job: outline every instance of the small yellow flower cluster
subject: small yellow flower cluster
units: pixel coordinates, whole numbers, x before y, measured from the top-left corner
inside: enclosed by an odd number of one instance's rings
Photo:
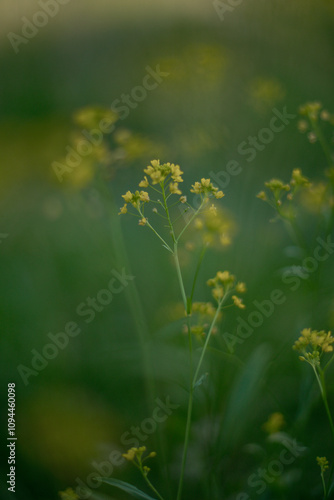
[[[205,335],[210,322],[214,317],[216,313],[216,309],[211,302],[194,302],[192,306],[192,312],[196,314],[198,318],[198,324],[191,326],[191,333],[196,336],[200,341]],[[215,326],[212,332],[213,334],[217,332],[217,328]],[[218,314],[218,319],[222,318],[221,317],[221,313]]]
[[[309,179],[308,179],[302,175],[302,173],[300,169],[294,169],[292,173],[292,177],[290,182],[290,186],[309,187],[311,183],[310,183]]]
[[[244,309],[246,307],[243,303],[242,299],[235,295],[233,295],[232,298],[234,305],[241,309]]]
[[[197,232],[193,235],[198,239],[199,236],[204,243],[220,249],[221,246],[227,246],[231,244],[232,238],[236,230],[236,225],[232,216],[227,211],[212,205],[208,210],[204,210],[194,221],[193,228]]]
[[[127,213],[127,204],[130,203],[136,208],[140,208],[141,204],[149,202],[150,200],[148,193],[144,191],[137,191],[134,193],[130,192],[132,191],[127,191],[125,195],[121,195],[126,203],[124,205],[120,210],[119,214],[123,214]]]
[[[212,293],[213,297],[218,301],[222,300],[227,290],[231,290],[233,287],[239,293],[243,293],[246,291],[246,287],[244,283],[239,283],[235,285],[235,276],[231,275],[228,271],[218,271],[215,277],[208,280],[207,285],[213,288]],[[245,308],[245,306],[240,298],[235,295],[232,296],[233,304],[241,309]]]
[[[318,118],[322,105],[320,102],[309,102],[305,104],[301,106],[300,105],[299,112],[300,114],[308,117],[311,119],[315,120]]]
[[[68,488],[64,491],[59,492],[59,497],[60,495],[61,500],[79,500],[79,496],[76,494],[72,488]]]
[[[329,463],[326,457],[316,457],[317,462],[321,469],[321,473],[324,473],[329,467]]]
[[[156,456],[156,452],[150,452],[146,457],[142,458],[143,453],[146,451],[146,448],[147,447],[143,446],[138,448],[134,447],[130,448],[127,452],[122,455],[125,458],[129,461],[130,461],[140,470],[144,477],[148,475],[150,468],[146,466],[143,466],[143,462],[150,458],[152,458]]]
[[[274,434],[280,431],[281,429],[285,424],[285,420],[283,414],[279,412],[273,412],[269,417],[267,421],[262,426],[265,432],[269,434]]]
[[[332,352],[333,350],[334,337],[332,336],[330,331],[326,332],[324,330],[320,331],[315,330],[311,330],[311,328],[306,328],[302,330],[301,335],[298,339],[293,345],[293,349],[298,351],[303,355],[299,357],[300,360],[308,362],[313,365],[319,365],[320,361],[320,354],[325,353]]]
[[[268,195],[265,191],[261,191],[257,194],[257,198],[267,202],[273,207],[278,209],[282,204],[283,200],[283,196],[286,194],[287,199],[291,201],[298,190],[302,188],[309,188],[311,185],[310,181],[306,177],[302,175],[301,169],[293,169],[291,179],[289,183],[285,183],[279,179],[272,179],[264,184],[268,191]],[[291,210],[286,212],[285,216],[291,217],[293,216]],[[280,213],[282,214],[282,210]]]
[[[194,302],[192,308],[193,312],[198,312],[203,315],[206,316],[214,317],[216,311],[212,303],[210,302],[205,303],[203,302]]]
[[[161,164],[159,160],[152,160],[151,163],[144,171],[151,179],[152,185],[164,182],[169,175],[174,182],[173,185],[177,187],[178,183],[183,182],[182,175],[183,173],[180,169],[181,166],[169,163]],[[140,186],[147,187],[149,183],[146,176],[145,176],[143,182],[142,180]]]
[[[332,123],[330,124],[334,126],[334,115],[330,113],[326,109],[322,109],[322,104],[319,102],[309,102],[300,107],[299,112],[301,115],[306,117],[308,119],[303,119],[299,121],[297,126],[299,131],[303,133],[308,132],[307,136],[310,143],[315,143],[318,139],[319,133],[321,133],[317,124],[319,118],[323,121]]]
[[[219,191],[217,187],[214,187],[210,179],[208,179],[202,178],[200,182],[196,182],[192,186],[191,192],[197,194],[202,194],[209,199],[210,195],[211,195],[218,199],[222,198],[224,195],[223,191]]]
[[[271,180],[265,183],[265,185],[268,189],[274,193],[282,191],[288,191],[291,189],[290,188],[289,184],[284,184],[281,180],[277,179],[271,179]]]
[[[334,198],[331,193],[329,189],[327,184],[323,182],[318,183],[313,183],[309,189],[303,191],[301,198],[301,203],[305,209],[311,213],[321,213],[329,207],[334,207]]]

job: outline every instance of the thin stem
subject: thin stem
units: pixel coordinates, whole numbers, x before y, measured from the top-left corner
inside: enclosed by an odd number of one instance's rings
[[[198,214],[205,204],[207,202],[204,200],[202,200],[202,202],[200,206],[193,214],[189,220],[179,234],[176,240],[179,241],[179,240],[185,231]]]
[[[142,466],[140,466],[140,469],[143,476],[146,482],[152,491],[157,495],[160,500],[164,500],[163,498],[156,489],[150,481],[147,476],[143,470]]]
[[[319,375],[317,369],[312,365],[315,375],[319,385],[321,394],[326,411],[329,421],[333,438],[334,440],[334,425],[333,421],[329,407],[327,397],[325,385],[324,375],[323,371],[320,369]]]
[[[182,461],[180,478],[177,496],[176,500],[180,500],[182,492],[183,482],[185,467],[187,456],[191,425],[193,404],[193,398],[194,390],[196,385],[198,374],[200,370],[207,348],[211,335],[219,314],[221,307],[226,299],[228,295],[228,289],[227,292],[219,303],[214,317],[212,322],[204,345],[202,351],[197,367],[190,386],[190,391],[188,403],[187,418],[185,434],[185,439],[184,444]],[[191,335],[190,329],[190,325],[188,325],[188,334]]]
[[[171,220],[167,203],[168,195],[166,198],[164,183],[161,183],[162,192],[164,203],[164,207],[168,221],[172,237],[174,244],[176,241],[173,225]]]
[[[193,391],[194,391],[192,379],[193,375],[193,355],[191,331],[190,319],[190,315],[186,318],[188,319],[187,324],[189,345],[190,363],[190,383],[188,404],[186,425],[182,459],[181,466],[180,478],[178,488],[177,496],[177,500],[180,500],[182,492],[184,475],[185,468],[187,456],[187,452],[189,443],[191,423],[192,419],[193,399]]]
[[[195,387],[200,369],[209,343],[212,332],[219,315],[222,306],[228,297],[229,294],[228,289],[219,303],[214,317],[207,335],[205,343],[202,350],[200,358],[198,362],[197,366],[193,379],[193,388]]]
[[[334,425],[331,413],[329,407],[328,402],[326,389],[325,384],[324,374],[321,370],[320,374],[320,378],[323,389],[322,394],[322,396],[326,411],[330,424],[331,429],[333,438],[334,440]]]
[[[186,314],[188,314],[188,302],[185,290],[180,264],[178,254],[178,248],[177,241],[175,241],[174,244],[174,250],[173,254],[176,267],[177,274],[180,288]]]
[[[327,498],[327,491],[325,482],[323,472],[321,472],[321,476],[324,492],[324,500],[328,499]]]
[[[173,251],[167,243],[153,227],[147,220],[146,224],[154,233],[162,242],[163,243],[165,248],[172,253],[173,253]],[[144,217],[141,211],[140,212],[143,217]]]
[[[200,255],[199,259],[195,273],[193,282],[192,287],[191,293],[189,301],[190,305],[190,308],[192,305],[193,297],[195,289],[197,279],[201,265],[207,249],[207,245],[205,245],[202,250]]]
[[[182,460],[180,478],[178,488],[177,496],[177,500],[181,499],[182,490],[183,486],[183,481],[188,448],[190,434],[191,422],[192,418],[193,398],[193,384],[191,383],[188,403],[187,416],[185,435]]]

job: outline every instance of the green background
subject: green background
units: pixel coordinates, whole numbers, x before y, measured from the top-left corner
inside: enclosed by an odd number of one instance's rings
[[[197,395],[184,499],[235,499],[243,490],[256,499],[322,498],[316,456],[334,457],[328,424],[310,368],[301,364],[291,346],[302,328],[333,329],[333,255],[294,293],[282,280],[282,270],[303,260],[281,223],[270,224],[273,212],[255,196],[272,176],[288,181],[293,168],[301,168],[312,180],[321,178],[327,162],[318,143],[312,144],[297,130],[297,116],[250,162],[238,152],[238,145],[269,125],[275,108],[297,115],[298,107],[306,101],[320,100],[327,110],[333,111],[334,11],[332,1],[281,1],[247,0],[220,18],[211,2],[101,2],[71,1],[15,54],[7,36],[9,32],[21,33],[23,15],[30,19],[40,7],[38,2],[4,3],[1,9],[0,147],[2,164],[0,232],[9,235],[0,240],[1,303],[1,380],[4,394],[1,421],[3,436],[1,477],[8,473],[6,446],[6,385],[16,382],[17,478],[15,499],[53,500],[59,492],[94,471],[92,462],[104,462],[113,449],[125,450],[120,440],[123,433],[152,415],[153,407],[146,388],[163,400],[168,396],[181,406],[145,443],[152,450],[163,444],[165,454],[152,461],[152,480],[164,490],[164,463],[169,463],[171,491],[176,491],[186,408],[186,345],[177,310],[180,299],[173,262],[155,237],[129,217],[116,217],[123,192],[136,189],[143,170],[152,158],[178,163],[184,172],[186,192],[195,181],[226,169],[229,160],[239,161],[243,171],[224,188],[225,198],[219,202],[233,217],[237,229],[231,247],[210,250],[200,274],[196,300],[210,300],[205,281],[219,269],[227,269],[247,283],[246,310],[229,312],[212,344],[218,351],[209,354],[205,370],[210,374]],[[116,132],[126,129],[133,134],[118,160],[115,137],[106,138],[115,153],[103,185],[91,182],[78,187],[68,174],[60,184],[51,165],[63,157],[74,127],[71,116],[81,107],[98,105],[109,109],[113,101],[142,83],[148,65],[171,74],[116,126]],[[282,412],[287,423],[283,430],[307,450],[259,495],[247,482],[250,475],[279,455],[283,444],[268,442],[262,426],[272,412]],[[264,301],[278,287],[288,299],[230,356],[222,334],[235,332],[237,316],[246,319],[254,309],[253,300]],[[68,321],[77,321],[82,331],[36,376],[32,374],[26,386],[18,374],[17,365],[31,366],[32,348],[40,352],[48,341],[47,334],[61,332]],[[113,269],[121,271],[123,265],[136,279],[88,324],[75,313],[78,305],[107,285]],[[116,468],[113,475],[146,489],[131,465]],[[97,498],[127,498],[109,487],[93,490]],[[312,221],[306,220],[304,227],[311,250],[315,245]],[[142,357],[147,350],[150,365],[148,381]],[[332,371],[328,373],[329,401],[333,401]],[[13,498],[2,481],[1,498]],[[142,331],[147,340],[144,349],[137,332]],[[189,284],[192,264],[190,260],[185,274]]]

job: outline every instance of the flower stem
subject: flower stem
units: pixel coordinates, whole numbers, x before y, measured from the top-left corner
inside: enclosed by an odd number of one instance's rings
[[[195,373],[191,381],[189,397],[188,403],[187,418],[184,444],[181,471],[178,489],[177,498],[176,500],[180,500],[182,492],[185,467],[187,456],[189,440],[191,424],[192,416],[193,402],[193,398],[194,390],[196,385],[199,372],[205,355],[212,332],[218,317],[220,311],[223,304],[228,296],[228,289],[226,293],[219,303],[214,317],[213,319],[202,350],[201,355],[196,368]],[[189,337],[191,334],[190,329],[190,325],[188,325],[188,331]]]

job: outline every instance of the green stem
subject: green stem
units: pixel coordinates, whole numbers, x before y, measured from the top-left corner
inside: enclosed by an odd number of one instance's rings
[[[217,320],[223,304],[229,296],[228,289],[219,303],[214,317],[207,335],[205,343],[202,350],[200,358],[197,365],[195,373],[193,379],[193,388],[194,388],[197,382],[197,378],[208,346],[211,336],[214,327]]]
[[[178,488],[177,496],[177,500],[180,500],[182,492],[185,467],[187,458],[187,454],[190,434],[191,422],[192,418],[193,398],[193,390],[194,392],[192,381],[191,381],[189,397],[188,402],[187,417],[185,433],[185,438],[184,443],[182,460],[180,478]],[[191,332],[188,333],[191,335]]]
[[[179,234],[177,238],[177,240],[178,242],[185,231],[191,223],[196,217],[206,203],[207,202],[206,200],[202,200],[202,202],[200,206],[193,214],[189,220]]]
[[[325,383],[324,375],[323,371],[319,368],[319,375],[317,369],[312,365],[314,371],[319,385],[321,394],[326,411],[329,421],[332,434],[334,440],[334,425],[333,421],[329,407],[327,397]]]
[[[189,314],[188,307],[188,303],[184,285],[181,269],[178,254],[178,246],[177,241],[175,241],[174,246],[174,250],[173,254],[176,267],[177,274],[180,288],[186,314],[188,315]]]
[[[195,273],[192,288],[190,297],[189,301],[190,305],[191,308],[193,299],[196,283],[197,279],[201,265],[207,249],[207,245],[205,245],[202,250],[200,255]]]
[[[142,468],[141,466],[140,468],[141,472],[146,482],[150,488],[157,496],[160,500],[164,500],[163,498],[156,489],[150,481],[145,473]]]
[[[327,498],[327,491],[325,482],[323,472],[321,472],[322,484],[323,484],[324,494],[324,500],[328,499]]]
[[[228,296],[228,290],[219,303],[214,317],[212,322],[204,345],[202,350],[201,355],[196,368],[195,373],[192,379],[190,387],[190,391],[188,403],[187,418],[184,444],[182,461],[180,478],[177,496],[177,500],[181,499],[182,490],[183,486],[183,481],[186,462],[188,449],[192,416],[193,402],[193,396],[199,372],[206,352],[209,341],[220,311],[223,304]],[[191,335],[190,326],[188,326],[188,334]]]

